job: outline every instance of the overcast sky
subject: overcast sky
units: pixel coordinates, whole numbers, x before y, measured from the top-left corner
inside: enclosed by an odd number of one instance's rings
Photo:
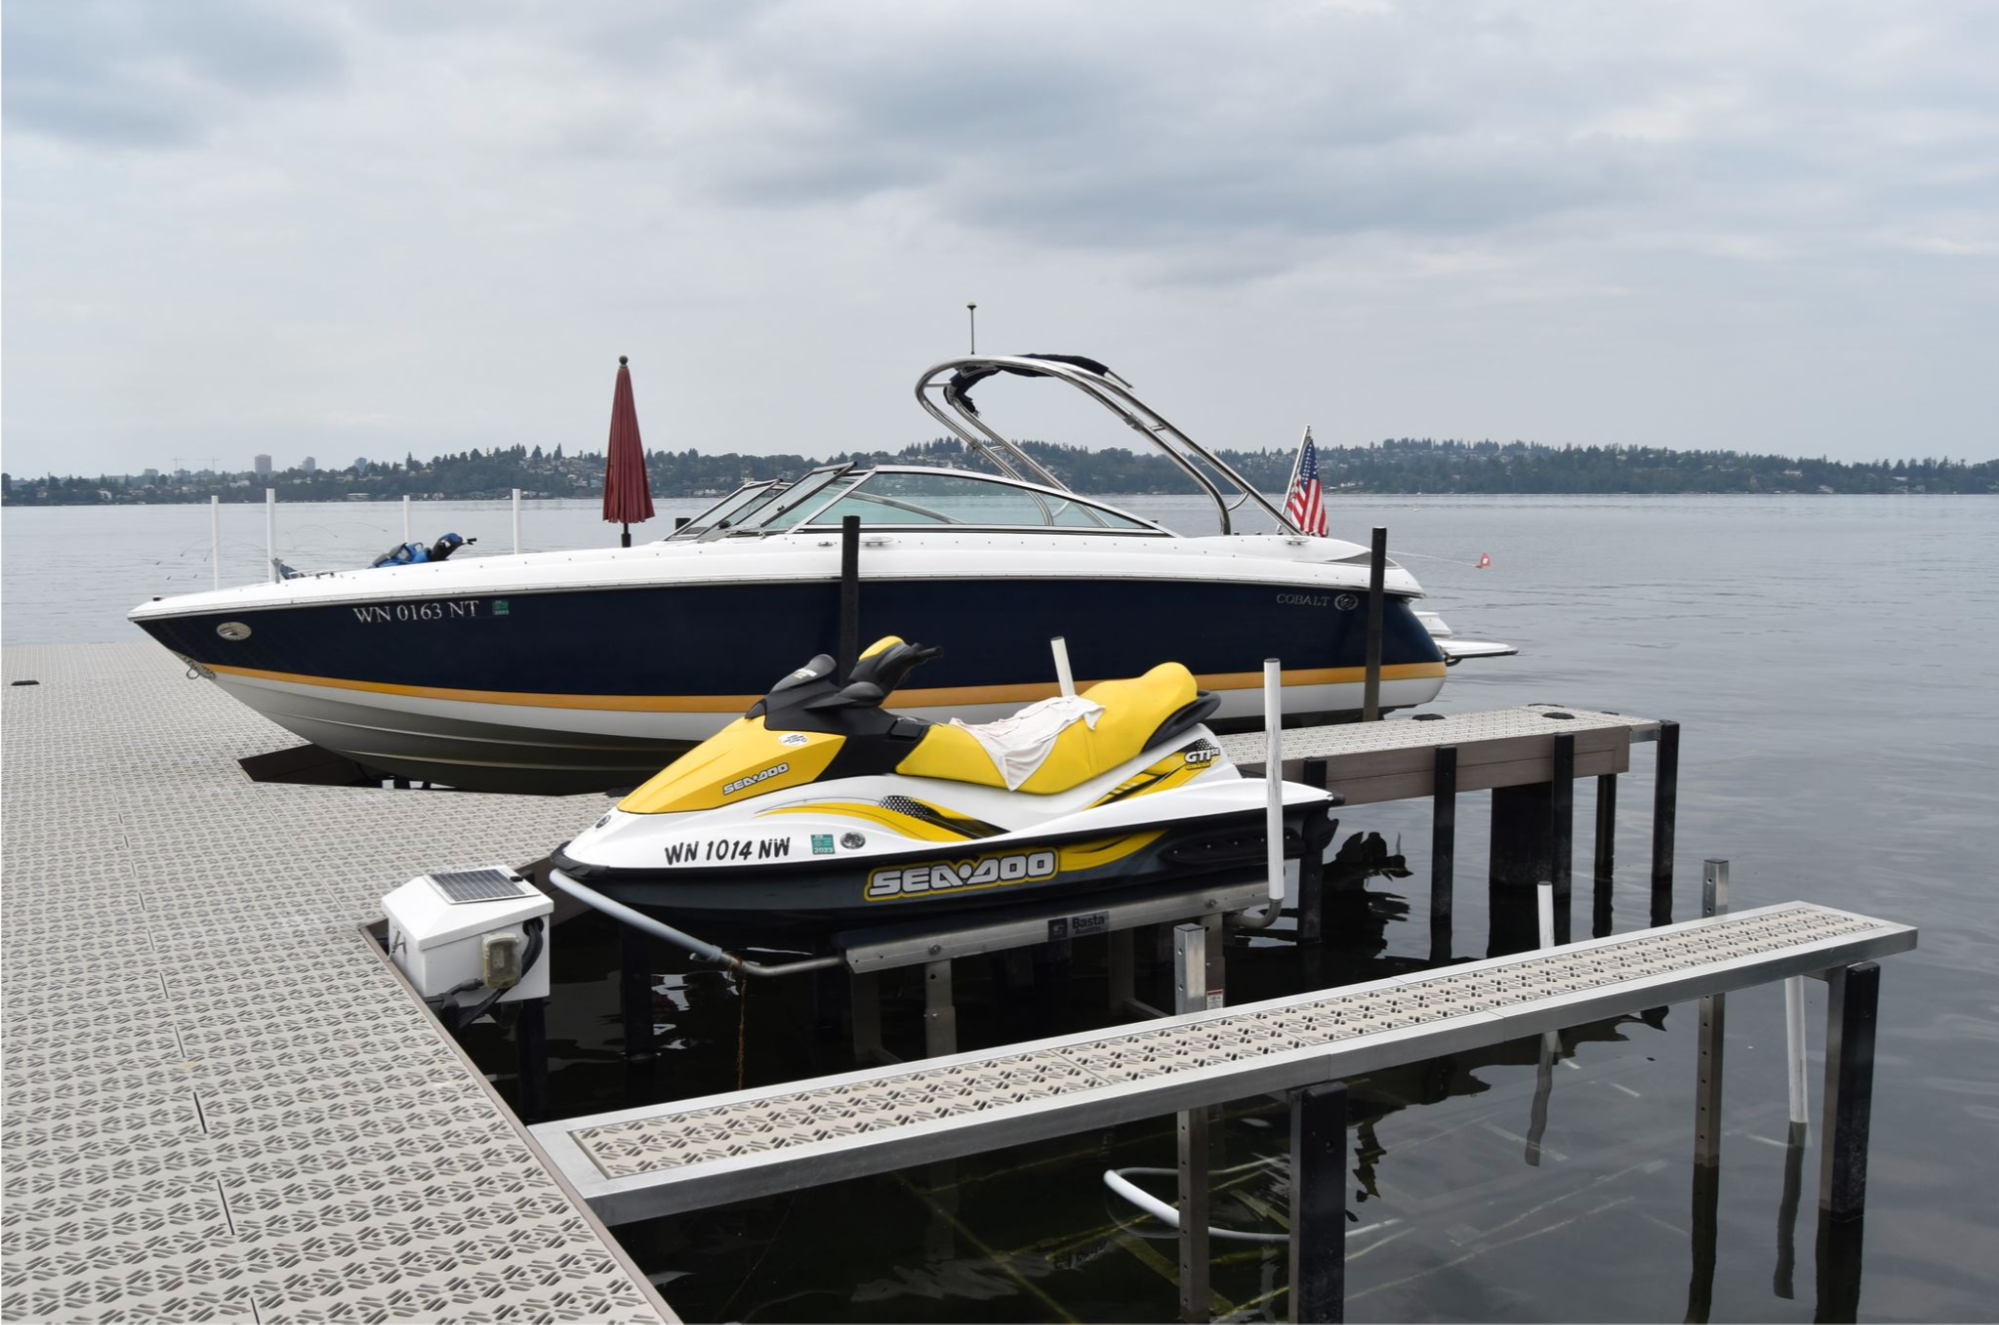
[[[1306,422],[1324,444],[1423,434],[1832,454],[1999,456],[1999,6],[1985,3],[1134,3],[630,3],[7,0],[4,12],[4,465],[16,474],[247,464],[254,452],[333,463],[518,443],[602,447],[618,354],[630,354],[647,445],[761,451],[893,447],[937,433],[910,396],[919,371],[964,349],[970,299],[986,350],[1079,352],[1106,360],[1176,423],[1214,446],[1291,446]],[[999,382],[980,396],[991,420],[1018,435],[1125,445],[1131,434],[1055,399],[1053,383]]]

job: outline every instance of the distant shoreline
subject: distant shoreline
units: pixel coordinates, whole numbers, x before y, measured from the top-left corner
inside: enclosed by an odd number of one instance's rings
[[[1973,462],[1943,458],[1843,463],[1817,458],[1644,447],[1549,447],[1539,443],[1404,439],[1357,447],[1321,446],[1316,454],[1328,495],[1519,495],[1988,495],[1999,491],[1999,459]],[[508,500],[517,488],[525,499],[589,499],[602,493],[603,455],[517,446],[396,462],[358,461],[342,470],[308,466],[272,472],[189,472],[27,478],[0,473],[0,504],[10,507],[207,503],[214,496],[229,504],[261,503],[266,489],[276,489],[280,501]],[[810,470],[832,464],[983,468],[955,439],[936,439],[893,452],[844,452],[820,460],[795,455],[649,451],[646,465],[653,495],[666,500],[716,499],[747,483],[797,479]],[[1077,492],[1196,497],[1200,490],[1165,456],[1112,448],[1094,450],[1027,440],[1020,446]],[[1216,453],[1246,481],[1269,494],[1288,488],[1295,453],[1288,448]]]

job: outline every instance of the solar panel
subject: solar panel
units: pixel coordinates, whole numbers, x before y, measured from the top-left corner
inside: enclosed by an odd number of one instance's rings
[[[501,869],[489,868],[472,870],[439,872],[430,876],[432,883],[447,901],[456,904],[510,899],[531,895],[530,886]]]

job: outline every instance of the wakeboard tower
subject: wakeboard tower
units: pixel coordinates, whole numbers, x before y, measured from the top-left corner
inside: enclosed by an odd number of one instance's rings
[[[791,930],[957,915],[1016,904],[1145,889],[1265,871],[1267,782],[1242,776],[1204,723],[1220,702],[1174,661],[1074,694],[1057,641],[1064,693],[985,726],[930,722],[881,707],[914,668],[941,652],[887,636],[865,651],[844,683],[825,654],[786,676],[740,718],[667,767],[551,856],[552,881],[588,901],[592,896],[701,925]],[[1324,790],[1283,782],[1281,795],[1285,857],[1299,855],[1338,798]]]

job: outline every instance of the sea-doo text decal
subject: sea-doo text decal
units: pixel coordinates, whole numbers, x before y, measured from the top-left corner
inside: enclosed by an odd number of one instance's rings
[[[667,844],[663,849],[666,864],[673,865],[702,861],[723,862],[779,860],[790,856],[791,840],[787,837],[759,839],[715,839],[704,842],[679,842]]]
[[[922,864],[877,870],[870,874],[865,895],[868,901],[941,894],[1051,878],[1057,873],[1057,855],[1053,850],[987,856],[947,863]]]
[[[781,763],[724,785],[721,790],[723,795],[727,796],[747,787],[752,786],[789,771],[789,763]]]

